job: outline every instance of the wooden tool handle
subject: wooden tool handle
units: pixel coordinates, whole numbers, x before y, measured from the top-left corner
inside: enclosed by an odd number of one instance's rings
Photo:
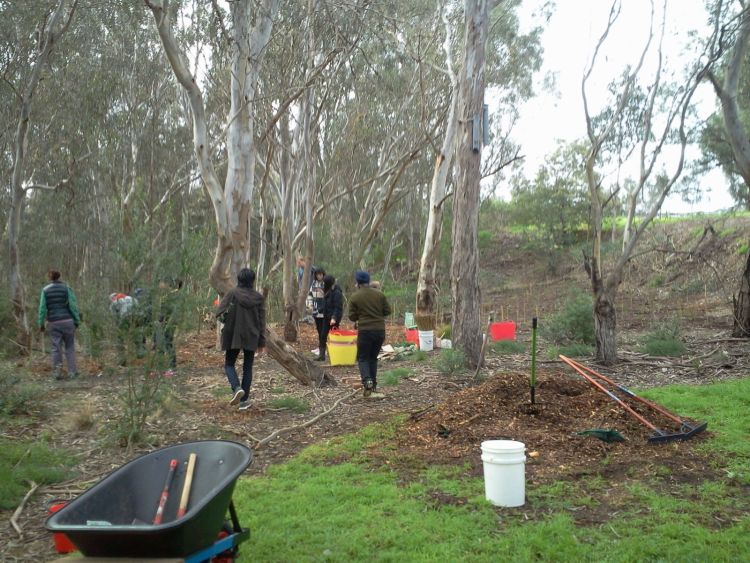
[[[189,458],[188,465],[180,503],[177,514],[177,518],[181,518],[186,512],[189,499],[193,476],[197,457],[195,453],[190,453]]]

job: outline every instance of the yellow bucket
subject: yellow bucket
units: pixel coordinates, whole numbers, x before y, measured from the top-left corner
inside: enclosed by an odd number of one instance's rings
[[[330,332],[328,338],[328,352],[331,365],[354,365],[356,362],[357,348],[357,330],[339,330]]]

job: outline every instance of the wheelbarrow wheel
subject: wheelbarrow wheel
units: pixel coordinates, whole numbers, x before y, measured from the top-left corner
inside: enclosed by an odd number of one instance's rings
[[[235,545],[232,549],[226,550],[218,554],[211,559],[211,563],[234,563],[235,559],[238,555],[239,547]],[[231,535],[235,532],[230,522],[225,521],[218,535],[218,539],[222,539]]]

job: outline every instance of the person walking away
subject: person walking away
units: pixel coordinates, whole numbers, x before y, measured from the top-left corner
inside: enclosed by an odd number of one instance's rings
[[[377,377],[378,355],[385,340],[385,318],[391,314],[391,308],[385,295],[379,291],[369,287],[370,277],[366,271],[358,271],[355,275],[355,280],[358,288],[353,295],[349,302],[349,319],[357,324],[358,333],[357,344],[357,360],[362,382],[364,388],[363,397],[368,398],[384,398],[383,394],[377,392]]]
[[[231,388],[230,406],[239,405],[239,410],[247,410],[250,406],[250,390],[252,383],[254,358],[256,351],[261,354],[265,347],[266,313],[264,299],[260,293],[254,290],[255,272],[245,267],[238,274],[236,287],[232,289],[224,296],[216,310],[216,315],[224,324],[221,335],[221,348],[225,353],[224,370]],[[243,369],[242,382],[240,383],[235,366],[241,349],[243,353]]]
[[[38,313],[38,324],[40,331],[45,332],[45,322],[51,345],[51,359],[53,375],[56,380],[64,379],[61,372],[63,348],[66,360],[68,377],[72,379],[78,376],[76,364],[75,349],[75,331],[80,324],[81,320],[76,297],[72,289],[60,279],[61,273],[57,270],[51,268],[48,272],[49,284],[44,287],[41,292]]]
[[[335,284],[335,277],[331,275],[326,275],[323,279],[323,306],[322,304],[323,317],[319,331],[319,348],[320,352],[319,361],[325,361],[328,335],[329,331],[338,329],[343,313],[343,294],[339,286]]]
[[[138,305],[137,299],[124,293],[115,292],[110,294],[109,298],[110,304],[110,311],[114,316],[116,324],[116,331],[118,358],[119,365],[123,366],[127,365],[129,342],[132,342],[135,347],[135,352],[138,357],[142,357],[145,353],[145,347],[142,342],[140,332],[136,330],[136,309]]]
[[[163,374],[167,376],[175,375],[176,364],[175,331],[179,321],[180,303],[180,296],[179,291],[183,285],[181,280],[170,280],[162,279],[158,285],[157,321],[154,330],[154,335],[153,339],[155,351],[165,357],[169,367]]]
[[[326,272],[322,267],[314,271],[314,278],[308,295],[311,303],[311,314],[313,318],[319,338],[318,356],[317,361],[325,361],[325,344],[328,330],[324,328],[324,279]]]

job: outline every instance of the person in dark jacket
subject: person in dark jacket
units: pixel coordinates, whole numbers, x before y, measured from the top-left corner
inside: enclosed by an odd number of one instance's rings
[[[318,331],[319,337],[319,356],[316,361],[325,361],[327,340],[329,331],[333,329],[338,329],[343,313],[343,295],[341,290],[335,283],[335,277],[331,275],[325,275],[322,281],[322,291],[323,295],[321,307],[322,318],[320,324],[316,317],[316,323],[319,327]]]
[[[355,280],[358,288],[349,301],[349,319],[357,323],[358,332],[357,345],[357,360],[363,386],[365,398],[384,398],[382,394],[377,392],[377,377],[378,355],[385,340],[385,318],[391,314],[391,308],[385,295],[380,291],[369,287],[370,275],[362,270],[355,273]]]
[[[45,332],[45,321],[51,344],[51,359],[54,377],[58,380],[63,379],[61,372],[62,360],[62,347],[64,350],[67,366],[68,377],[72,379],[78,375],[76,366],[75,347],[75,332],[81,321],[76,297],[72,289],[60,279],[61,274],[58,270],[50,269],[48,273],[49,284],[44,287],[41,292],[38,313],[38,324],[40,331]]]
[[[175,332],[180,320],[180,315],[182,308],[180,291],[182,287],[182,281],[178,279],[171,279],[165,278],[160,281],[156,289],[156,294],[153,301],[147,306],[155,317],[153,340],[154,350],[168,363],[169,367],[163,375],[171,376],[175,375],[177,360],[175,341]]]
[[[230,405],[239,404],[239,410],[247,410],[250,405],[249,393],[252,382],[252,371],[255,352],[262,353],[265,347],[266,314],[263,296],[252,288],[255,278],[255,272],[244,267],[237,275],[238,285],[227,293],[221,301],[216,311],[216,315],[224,324],[221,335],[221,346],[225,354],[224,370],[232,391]],[[243,376],[240,384],[235,366],[240,350],[243,350]]]

